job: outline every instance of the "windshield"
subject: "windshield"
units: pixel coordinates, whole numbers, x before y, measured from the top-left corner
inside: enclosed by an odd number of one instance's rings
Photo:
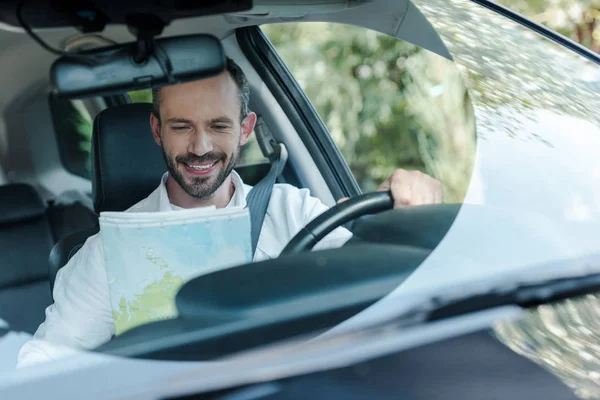
[[[464,203],[481,204],[509,213],[490,220],[466,213],[457,219],[445,239],[422,267],[411,277],[414,288],[430,288],[433,284],[427,266],[444,276],[444,284],[471,279],[476,275],[500,274],[523,269],[529,265],[595,252],[597,247],[594,239],[598,221],[598,194],[593,171],[597,169],[595,151],[598,140],[597,88],[598,68],[594,62],[577,55],[493,12],[470,2],[453,2],[449,5],[427,1],[417,5],[444,40],[467,81],[475,110],[478,140],[475,166]],[[460,266],[445,275],[447,265]],[[523,228],[516,231],[513,224]]]
[[[335,11],[276,10],[268,14],[207,16],[202,25],[220,37],[227,54],[224,72],[208,79],[107,96],[73,100],[47,95],[46,85],[32,102],[12,99],[6,109],[7,126],[13,128],[0,155],[0,249],[5,249],[6,265],[35,266],[10,269],[0,282],[0,317],[0,366],[14,373],[0,383],[15,386],[40,364],[61,363],[61,369],[37,369],[42,376],[74,373],[81,364],[106,366],[115,359],[147,366],[168,365],[172,373],[190,373],[199,364],[216,363],[242,352],[301,338],[317,354],[321,338],[342,347],[359,331],[398,317],[398,331],[431,322],[427,313],[449,301],[514,291],[523,286],[597,273],[600,269],[597,235],[600,227],[600,166],[596,152],[600,145],[600,69],[596,56],[498,10],[467,0],[416,0],[394,2],[374,1]],[[531,309],[486,322],[496,339],[560,377],[580,397],[598,396],[596,311],[599,298],[594,294],[544,305],[544,289],[534,304],[508,297],[505,303]],[[594,8],[559,7],[543,14],[536,5],[505,1],[506,5],[574,39],[595,52],[598,35],[582,33]],[[198,20],[176,23],[181,32],[198,32]],[[488,310],[485,300],[455,314]]]

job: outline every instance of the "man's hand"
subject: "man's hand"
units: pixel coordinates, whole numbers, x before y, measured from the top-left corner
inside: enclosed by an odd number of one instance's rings
[[[385,191],[390,190],[394,199],[394,208],[398,208],[408,206],[432,204],[438,204],[443,202],[443,192],[441,182],[419,171],[409,171],[402,169],[396,169],[388,179],[379,186],[378,191]]]
[[[391,176],[379,186],[378,191],[391,191],[394,202],[394,208],[398,208],[415,205],[436,204],[442,203],[443,199],[443,191],[441,182],[419,171],[409,171],[402,169],[398,169],[393,172]],[[349,198],[343,198],[338,201],[338,204],[348,199]]]

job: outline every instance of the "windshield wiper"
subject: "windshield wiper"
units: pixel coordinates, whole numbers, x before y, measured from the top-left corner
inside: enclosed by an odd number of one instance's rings
[[[425,313],[423,321],[434,321],[483,310],[508,305],[515,305],[525,308],[529,308],[562,300],[564,299],[600,291],[600,273],[590,274],[590,275],[550,279],[533,283],[514,284],[498,286],[481,293],[472,294],[462,297],[446,298],[442,296],[437,296],[430,299],[425,306],[418,307],[420,313]]]

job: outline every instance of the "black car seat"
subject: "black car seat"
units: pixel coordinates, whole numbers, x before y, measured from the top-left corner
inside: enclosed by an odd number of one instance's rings
[[[94,209],[98,214],[103,211],[124,211],[149,195],[158,185],[162,176],[167,171],[160,147],[156,145],[152,136],[149,120],[152,107],[151,103],[132,103],[108,108],[99,113],[94,120],[92,139],[92,188]],[[58,272],[90,237],[99,231],[98,225],[65,238],[55,245],[50,255],[50,269],[49,278],[52,289]],[[269,164],[260,164],[235,169],[246,183],[253,185],[262,179],[270,169]]]
[[[103,211],[124,211],[150,194],[158,185],[166,169],[160,148],[153,140],[149,122],[152,105],[148,103],[134,103],[108,108],[100,112],[94,120],[92,138],[92,175],[92,191],[94,210],[99,214]],[[97,226],[72,234],[55,245],[50,254],[50,265],[49,276],[51,288],[53,288],[57,273],[79,249],[91,235],[98,233],[99,227]]]
[[[95,214],[80,203],[47,206],[33,187],[24,183],[11,183],[0,187],[0,318],[6,321],[12,330],[33,333],[44,319],[44,309],[52,303],[48,275],[48,255],[54,243],[71,234],[94,224],[96,220]]]

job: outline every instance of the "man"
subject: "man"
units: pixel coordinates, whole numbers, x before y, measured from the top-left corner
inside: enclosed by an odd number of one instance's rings
[[[215,77],[185,84],[169,86],[153,91],[154,110],[149,118],[155,141],[162,149],[168,171],[155,191],[128,211],[147,212],[210,206],[223,207],[244,207],[250,189],[233,170],[241,148],[248,140],[256,122],[256,115],[248,109],[249,87],[243,72],[233,61],[228,60],[226,71]],[[99,234],[89,238],[81,249],[57,275],[53,295],[56,302],[47,308],[45,322],[40,325],[33,339],[24,345],[19,354],[19,367],[53,359],[61,356],[60,346],[76,349],[91,349],[107,341],[114,335],[114,323],[110,305],[108,285],[104,265],[103,248]],[[304,226],[327,208],[319,199],[310,196],[309,191],[278,183],[274,188],[259,240],[254,261],[277,257],[289,240]],[[398,170],[379,188],[392,191],[396,207],[442,202],[442,192],[440,182],[422,173]],[[342,227],[331,232],[314,249],[340,247],[351,237],[351,233]]]

